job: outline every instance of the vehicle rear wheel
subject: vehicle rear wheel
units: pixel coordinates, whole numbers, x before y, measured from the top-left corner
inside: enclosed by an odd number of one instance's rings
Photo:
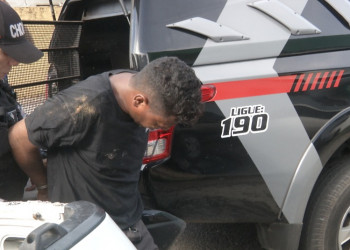
[[[316,185],[316,188],[313,192],[305,215],[300,248],[307,250],[313,249],[324,250],[339,250],[350,249],[350,157],[348,156],[340,160],[333,162],[321,176]]]

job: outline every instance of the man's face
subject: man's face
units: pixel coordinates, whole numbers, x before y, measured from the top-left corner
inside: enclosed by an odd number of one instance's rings
[[[175,116],[164,115],[162,111],[155,108],[150,108],[150,99],[146,95],[142,93],[138,93],[136,90],[136,94],[132,97],[131,102],[127,109],[127,113],[131,116],[135,123],[145,128],[154,129],[159,129],[168,130],[178,122]]]
[[[144,112],[140,114],[134,119],[136,123],[145,128],[154,129],[161,129],[165,130],[169,129],[176,124],[176,117],[174,116],[164,116],[157,114],[150,109],[149,109]]]
[[[0,79],[3,79],[11,70],[13,66],[17,66],[19,63],[14,59],[10,57],[6,54],[0,49]]]

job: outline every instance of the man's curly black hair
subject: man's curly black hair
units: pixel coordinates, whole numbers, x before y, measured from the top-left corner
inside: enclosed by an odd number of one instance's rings
[[[134,86],[138,89],[148,94],[150,101],[149,106],[150,104],[151,109],[163,115],[174,115],[177,119],[177,123],[185,125],[191,125],[195,123],[202,113],[203,105],[201,102],[201,81],[197,78],[193,69],[184,62],[175,57],[162,57],[151,62],[147,65],[139,72],[134,77]]]

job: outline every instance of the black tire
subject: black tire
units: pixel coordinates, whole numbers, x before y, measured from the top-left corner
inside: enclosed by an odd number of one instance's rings
[[[340,160],[333,162],[322,174],[316,185],[311,197],[304,220],[304,225],[301,240],[300,249],[305,250],[335,250],[350,249],[350,230],[348,234],[348,238],[344,239],[345,244],[339,244],[340,233],[344,231],[346,226],[350,228],[350,157],[348,156]]]

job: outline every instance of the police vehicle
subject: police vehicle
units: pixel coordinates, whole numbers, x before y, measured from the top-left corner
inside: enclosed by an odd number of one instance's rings
[[[128,68],[139,70],[152,60],[162,56],[176,56],[191,65],[202,82],[203,100],[206,109],[199,122],[193,127],[176,126],[168,131],[152,131],[149,136],[149,144],[142,168],[140,185],[147,207],[164,210],[189,222],[256,223],[261,246],[267,249],[349,249],[350,241],[350,156],[349,152],[350,132],[350,2],[345,0],[134,0],[66,0],[46,52],[50,64],[49,79],[45,82],[47,97],[80,79],[114,68]]]

